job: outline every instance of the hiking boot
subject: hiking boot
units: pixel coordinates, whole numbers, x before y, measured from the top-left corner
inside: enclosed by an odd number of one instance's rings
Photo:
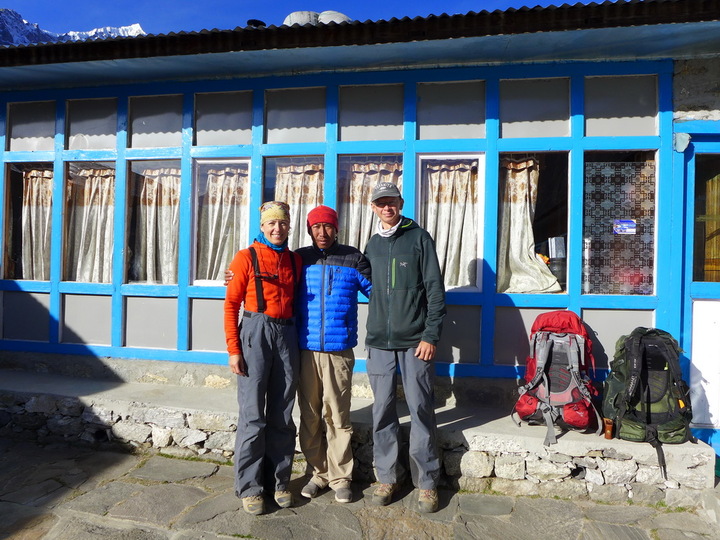
[[[335,490],[335,500],[339,503],[348,503],[352,502],[352,490],[347,486],[345,487],[341,487]]]
[[[432,489],[424,490],[421,489],[419,492],[418,505],[418,511],[422,513],[435,513],[438,509],[438,494],[436,489]]]
[[[372,497],[372,502],[374,505],[385,506],[391,502],[393,493],[398,490],[398,484],[379,484],[375,490]]]
[[[284,490],[275,491],[274,495],[274,499],[277,505],[281,508],[287,508],[291,507],[293,502],[292,498],[292,494],[288,491]]]
[[[258,495],[259,496],[251,496],[242,498],[243,510],[247,513],[253,515],[259,515],[264,513],[264,501],[263,497]]]
[[[310,499],[315,498],[318,494],[321,488],[315,483],[310,481],[301,489],[301,495],[306,498]]]

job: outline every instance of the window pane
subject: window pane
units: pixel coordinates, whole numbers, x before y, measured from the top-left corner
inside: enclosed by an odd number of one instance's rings
[[[653,293],[655,214],[655,164],[651,152],[624,153],[595,152],[586,154],[585,167],[583,269],[583,292],[590,294],[624,294],[649,295]]]
[[[655,76],[619,76],[615,77],[593,77],[585,79],[585,127],[587,136],[631,136],[654,135],[658,133],[656,120],[658,111],[657,81]]]
[[[402,192],[402,155],[398,154],[391,155],[356,155],[339,157],[337,194],[339,221],[339,239],[341,243],[348,244],[356,247],[362,251],[370,237],[374,234],[377,221],[370,205],[370,196],[375,185],[380,182],[394,182]]]
[[[545,79],[529,80],[505,80],[500,82],[500,107],[501,133],[503,138],[526,137],[546,137],[555,136],[560,137],[569,135],[569,81],[565,79]]]
[[[177,275],[180,185],[180,160],[168,160],[166,161],[138,161],[130,163],[128,185],[128,224],[127,235],[128,255],[126,261],[126,282],[173,284],[177,283]]]
[[[440,139],[481,138],[485,137],[485,85],[483,81],[472,81],[470,82],[436,83],[427,83],[419,84],[417,88],[418,96],[417,113],[418,139]]]
[[[68,149],[112,149],[116,148],[117,128],[117,104],[115,99],[95,99],[93,100],[73,100],[68,102],[68,129],[66,145]]]
[[[71,281],[102,283],[110,283],[112,276],[113,232],[115,184],[115,163],[70,163],[68,166],[65,193],[64,280]]]
[[[55,121],[55,101],[47,101],[46,102],[10,103],[8,110],[8,127],[9,143],[8,150],[13,151],[54,151]]]
[[[50,280],[50,252],[53,175],[52,163],[15,163],[7,166],[6,174],[5,209],[6,216],[5,229],[4,277],[8,279],[27,280]]]
[[[697,154],[695,162],[695,217],[693,269],[693,281],[720,282],[720,154]]]
[[[480,191],[478,183],[479,160],[475,158],[463,159],[421,159],[421,190],[419,222],[434,238],[439,261],[446,288],[451,288],[477,285],[477,269],[479,257],[478,242],[480,235],[478,228],[480,208]]]
[[[276,200],[283,201],[290,205],[291,227],[289,238],[289,245],[290,249],[311,245],[312,241],[310,236],[307,232],[306,222],[307,214],[310,210],[323,203],[324,161],[323,156],[294,156],[279,158],[266,158],[265,163],[263,201]]]
[[[182,112],[182,95],[170,96],[134,97],[130,99],[130,146],[134,148],[181,146]]]
[[[325,88],[308,88],[306,89],[294,89],[272,90],[266,92],[266,122],[267,132],[266,141],[271,144],[276,143],[325,142],[326,105]]]
[[[197,191],[196,270],[195,283],[206,280],[222,280],[224,271],[228,266],[237,251],[248,245],[249,165],[247,161],[196,161],[195,166],[195,184]]]
[[[568,214],[568,159],[565,153],[536,153],[519,155],[509,154],[501,156],[499,183],[497,289],[500,293],[561,293],[566,287],[566,249]]]
[[[362,86],[340,87],[339,127],[339,138],[343,141],[374,140],[398,140],[403,138],[403,85],[368,85]]]
[[[195,103],[195,145],[243,145],[251,143],[252,114],[252,91],[236,92],[196,94]]]

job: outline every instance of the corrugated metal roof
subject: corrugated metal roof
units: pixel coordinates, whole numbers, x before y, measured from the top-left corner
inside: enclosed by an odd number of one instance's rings
[[[716,21],[720,19],[720,0],[619,0],[612,2],[568,5],[474,12],[461,15],[447,15],[359,22],[358,21],[326,24],[237,28],[233,30],[207,30],[79,42],[8,47],[0,50],[0,67],[27,66],[66,63],[251,51],[399,43],[455,39],[460,38],[595,29]]]

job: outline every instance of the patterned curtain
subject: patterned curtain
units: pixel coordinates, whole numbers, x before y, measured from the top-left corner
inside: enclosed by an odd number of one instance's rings
[[[529,158],[522,160],[503,159],[501,163],[501,176],[499,218],[499,230],[497,272],[497,292],[502,293],[548,293],[562,291],[557,279],[536,252],[533,226],[539,177],[539,165],[536,159]]]
[[[375,185],[380,182],[394,182],[402,192],[402,157],[398,155],[389,156],[355,156],[341,158],[338,174],[339,228],[339,239],[341,243],[352,245],[363,251],[367,242],[375,231],[375,217],[370,205],[370,196]]]
[[[446,288],[477,285],[477,241],[479,232],[477,227],[479,210],[477,181],[478,177],[478,160],[422,160],[422,189],[420,223],[431,235],[435,241],[436,249]]]
[[[66,208],[65,225],[66,229],[65,246],[65,272],[64,279],[70,281],[101,283],[109,283],[111,279],[113,246],[113,233],[115,174],[115,169],[83,167],[71,167],[65,188]]]
[[[583,280],[583,292],[589,294],[625,294],[648,295],[653,293],[655,217],[655,164],[651,162],[587,162],[585,167]]]
[[[22,205],[21,218],[21,236],[22,240],[21,257],[21,274],[17,279],[36,280],[50,280],[50,250],[53,173],[51,169],[30,169],[23,171]]]
[[[130,222],[130,230],[134,238],[128,271],[128,281],[167,284],[177,284],[178,260],[180,181],[180,170],[171,166],[154,169],[145,169],[140,175],[135,175],[134,188],[129,201],[134,212]]]
[[[203,177],[195,179],[199,185],[198,202],[197,248],[197,264],[195,280],[222,280],[224,271],[229,265],[237,250],[245,247],[248,241],[248,225],[247,212],[249,201],[249,183],[247,166],[241,167],[234,165],[216,165],[203,170]]]
[[[289,238],[289,246],[291,250],[312,244],[312,240],[307,231],[306,222],[308,212],[323,202],[324,167],[321,158],[289,158],[277,160],[277,167],[275,189],[275,200],[283,201],[290,205],[291,227]]]

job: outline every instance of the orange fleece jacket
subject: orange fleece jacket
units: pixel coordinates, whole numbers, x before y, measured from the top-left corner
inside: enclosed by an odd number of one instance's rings
[[[264,313],[269,317],[287,319],[293,316],[293,304],[295,292],[302,268],[300,256],[287,249],[278,252],[264,244],[255,241],[252,245],[257,253],[260,271],[268,279],[262,279],[263,293],[266,305]],[[255,274],[249,249],[245,249],[236,253],[229,269],[234,273],[233,279],[228,283],[224,307],[224,326],[228,353],[232,355],[241,353],[238,331],[239,311],[242,306],[248,311],[258,312],[257,296]],[[295,274],[294,276],[291,257],[295,257]]]

